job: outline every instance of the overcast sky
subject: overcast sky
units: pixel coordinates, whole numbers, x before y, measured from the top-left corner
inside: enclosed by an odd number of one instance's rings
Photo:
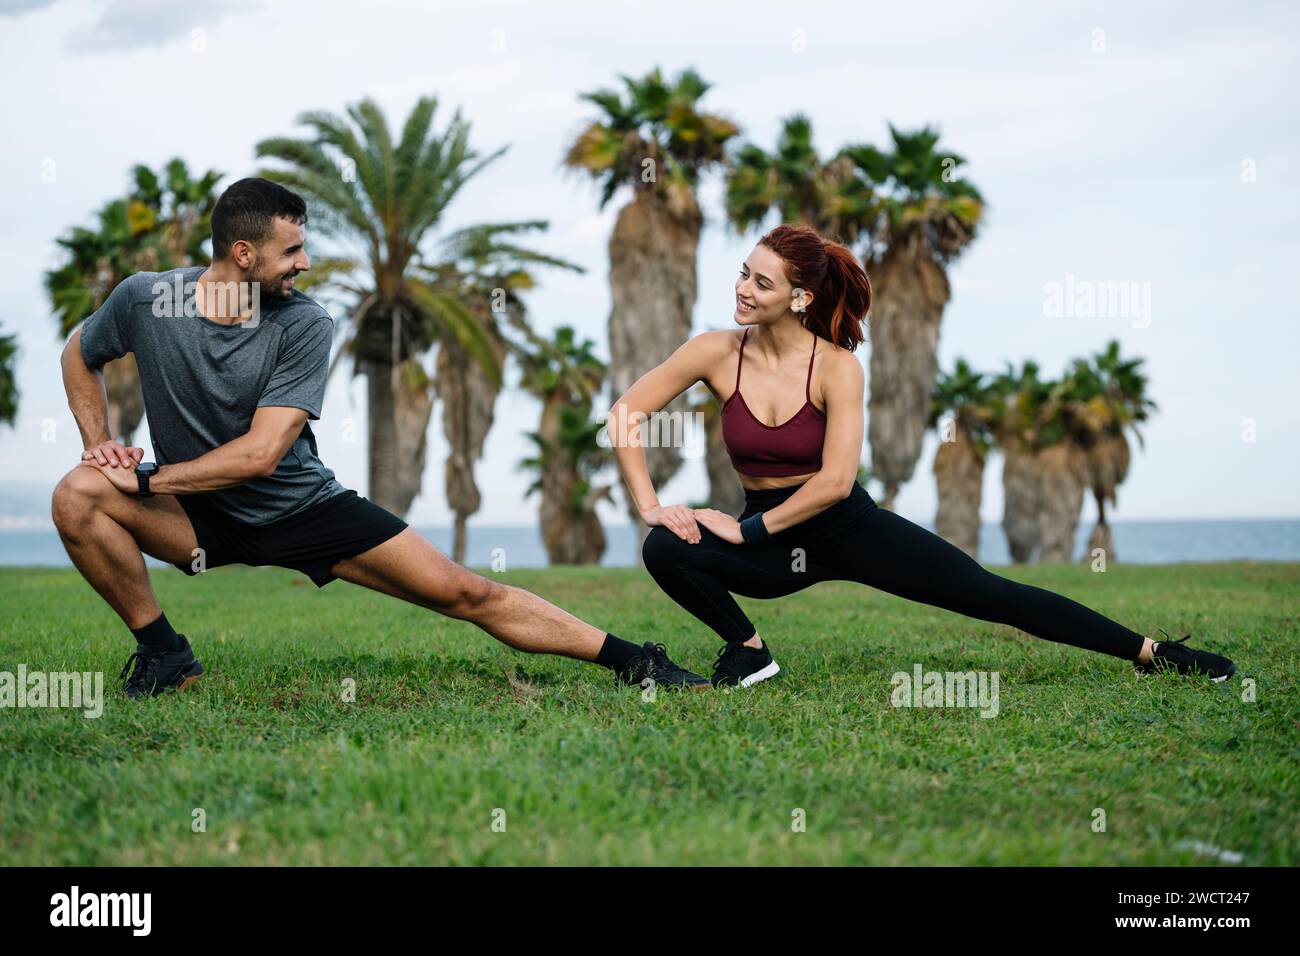
[[[0,152],[0,328],[20,335],[20,416],[15,429],[0,429],[6,480],[53,484],[79,457],[80,445],[57,374],[60,342],[42,288],[42,273],[60,262],[54,239],[124,190],[133,163],[157,167],[178,154],[196,171],[216,168],[230,181],[255,171],[253,145],[266,136],[303,133],[294,120],[306,110],[337,111],[369,94],[398,127],[419,94],[437,95],[439,129],[458,106],[472,124],[471,142],[483,154],[510,147],[458,196],[445,225],[542,217],[552,227],[535,245],[584,264],[587,275],[548,274],[528,302],[539,328],[573,324],[606,354],[608,239],[621,196],[599,213],[595,186],[560,170],[560,157],[595,112],[577,93],[617,85],[619,75],[693,67],[714,85],[700,105],[739,122],[743,137],[771,150],[784,117],[806,111],[823,156],[850,142],[886,142],[887,125],[936,124],[988,201],[987,220],[971,249],[951,270],[954,292],[941,329],[940,364],[948,369],[958,356],[989,372],[1032,356],[1051,375],[1117,336],[1126,355],[1144,356],[1157,411],[1120,493],[1115,518],[1298,517],[1297,300],[1297,15],[1293,4],[971,3],[914,4],[810,3],[345,2],[0,0],[0,74],[5,145]],[[485,501],[476,525],[535,522],[516,463],[529,449],[520,434],[537,426],[537,404],[513,392],[504,396],[478,474]],[[721,225],[720,178],[715,175],[701,189],[707,224],[700,248],[695,332],[732,325],[734,275],[759,234],[731,235]],[[323,457],[344,484],[365,492],[365,382],[338,375],[316,429]],[[1102,282],[1133,283],[1138,296],[1123,315],[1052,314],[1051,284],[1076,291]],[[441,465],[447,448],[435,421],[424,488],[409,517],[419,524],[447,524]],[[897,508],[913,520],[933,521],[933,434]],[[698,460],[659,494],[666,505],[705,496],[703,465]],[[984,479],[983,518],[1001,519],[1001,460],[994,455]],[[360,425],[359,441],[347,442],[348,418]]]

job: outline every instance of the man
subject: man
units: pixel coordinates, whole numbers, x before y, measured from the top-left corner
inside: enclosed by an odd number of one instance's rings
[[[222,194],[212,214],[213,264],[139,275],[125,279],[69,339],[61,359],[65,390],[84,443],[83,459],[54,488],[52,516],[72,562],[136,637],[137,647],[123,671],[127,696],[139,697],[187,687],[204,672],[186,637],[173,629],[150,586],[142,551],[192,574],[226,564],[279,565],[306,573],[319,588],[338,577],[474,624],[520,652],[560,654],[612,668],[617,684],[641,684],[648,678],[668,688],[709,687],[706,679],[677,667],[658,643],[637,646],[585,623],[527,591],[484,578],[452,562],[400,518],[342,486],[320,460],[309,421],[320,418],[334,323],[324,308],[294,287],[294,277],[310,267],[305,245],[306,206],[302,198],[270,180],[251,178],[236,182]],[[143,448],[124,447],[109,436],[101,366],[130,352],[137,363],[156,463],[143,462]]]

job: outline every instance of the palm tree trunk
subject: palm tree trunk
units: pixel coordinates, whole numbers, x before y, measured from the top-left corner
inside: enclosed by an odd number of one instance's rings
[[[542,497],[539,514],[543,543],[547,551],[549,563],[553,565],[597,564],[606,549],[606,536],[594,510],[576,513],[571,505],[573,491],[578,479],[576,463],[560,440],[561,430],[560,420],[562,403],[558,400],[546,403],[538,433],[550,448],[544,463],[542,477]]]
[[[1082,450],[1072,442],[1067,440],[1043,449],[1037,455],[1040,477],[1040,562],[1045,563],[1064,563],[1072,560],[1075,537],[1087,483],[1086,459]]]
[[[494,405],[500,390],[474,358],[452,340],[441,344],[436,359],[434,389],[442,404],[442,428],[448,447],[444,476],[446,499],[455,515],[456,528],[453,544],[453,559],[458,563],[464,563],[467,545],[467,519],[481,508],[481,495],[474,478],[474,465],[482,456],[484,443],[494,420]],[[492,339],[497,360],[504,365],[506,355],[504,343],[494,334]]]
[[[1081,558],[1085,562],[1091,562],[1096,551],[1100,548],[1107,565],[1116,560],[1113,531],[1107,522],[1105,514],[1106,498],[1102,492],[1094,489],[1094,495],[1098,508],[1098,519],[1090,535],[1087,547],[1087,553]]]
[[[456,563],[464,565],[465,561],[467,548],[467,515],[461,511],[457,511],[454,516],[453,549],[453,559]]]
[[[638,189],[634,200],[620,210],[609,244],[612,308],[608,324],[610,353],[609,380],[613,397],[621,396],[642,374],[663,362],[690,336],[692,314],[697,294],[696,255],[702,216],[693,201],[688,209],[673,211],[651,190]],[[652,483],[658,488],[672,478],[683,464],[680,447],[649,447],[644,449]],[[648,531],[630,497],[625,495],[627,510],[634,526],[640,530],[636,550],[637,562],[641,560],[641,542]],[[672,401],[664,412],[684,416],[691,411],[685,394]]]
[[[1013,561],[1017,563],[1031,562],[1039,542],[1040,479],[1035,455],[1018,445],[1007,444],[1004,450],[1003,484],[1004,496],[1004,514],[1002,525]]]
[[[1113,505],[1116,500],[1116,489],[1127,476],[1131,458],[1128,442],[1122,434],[1102,434],[1086,452],[1091,486],[1098,505],[1098,520],[1089,537],[1088,554],[1084,556],[1084,561],[1091,561],[1093,553],[1098,549],[1102,550],[1108,563],[1115,560],[1114,535],[1106,520],[1105,506],[1108,499]]]
[[[881,506],[892,510],[899,486],[912,478],[925,435],[932,391],[938,370],[937,353],[943,311],[951,291],[944,271],[927,256],[902,251],[887,254],[872,276],[875,293],[869,326],[871,348],[868,426],[872,473],[885,484]]]
[[[606,548],[607,542],[603,528],[594,513],[572,514],[565,501],[556,496],[544,498],[540,512],[543,540],[548,556],[549,563],[553,565],[588,565],[598,563]]]
[[[980,510],[984,464],[970,440],[965,428],[957,427],[953,442],[941,442],[935,457],[933,468],[938,492],[938,508],[935,521],[936,533],[977,560],[980,529]]]
[[[396,510],[401,497],[399,474],[402,466],[398,459],[398,444],[395,401],[393,385],[393,367],[390,361],[380,358],[371,358],[365,362],[368,391],[368,454],[368,497],[377,504],[396,514],[403,514]]]
[[[396,452],[400,466],[395,477],[393,513],[404,517],[421,490],[427,458],[427,437],[434,404],[433,393],[427,376],[419,359],[411,357],[400,366],[394,396],[394,405],[397,443]]]
[[[143,400],[136,361],[133,354],[129,353],[107,363],[103,368],[107,407],[108,427],[111,436],[125,445],[131,445],[134,432],[139,426],[144,414]]]

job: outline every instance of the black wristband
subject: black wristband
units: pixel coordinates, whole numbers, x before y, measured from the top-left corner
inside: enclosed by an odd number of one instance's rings
[[[743,540],[748,544],[767,539],[771,537],[763,521],[763,513],[759,512],[739,522]]]
[[[151,497],[153,494],[150,489],[150,478],[154,476],[159,470],[159,466],[153,462],[141,462],[135,469],[138,485],[138,493],[140,497]]]

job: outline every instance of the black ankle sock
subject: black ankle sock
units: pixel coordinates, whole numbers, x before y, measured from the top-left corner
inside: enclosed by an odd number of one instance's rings
[[[159,617],[145,627],[137,629],[132,629],[132,633],[136,638],[138,642],[155,651],[179,651],[183,645],[180,637],[168,621],[164,613],[160,613]]]
[[[621,671],[631,659],[642,653],[642,648],[636,645],[621,639],[611,633],[606,633],[603,645],[595,661],[599,665],[609,668],[616,671]]]

